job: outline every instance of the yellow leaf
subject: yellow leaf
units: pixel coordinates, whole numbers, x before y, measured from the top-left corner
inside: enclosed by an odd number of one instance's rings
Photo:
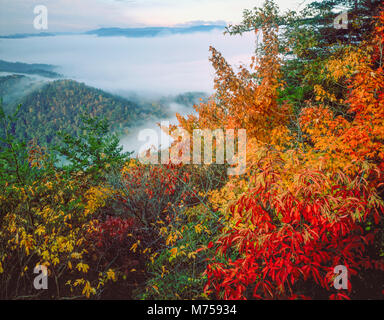
[[[172,257],[176,257],[178,250],[178,248],[172,248],[170,251]]]
[[[107,279],[112,279],[110,280],[116,281],[116,277],[115,272],[111,269],[110,268],[107,272]]]
[[[87,264],[79,263],[78,263],[76,267],[78,270],[84,272],[82,273],[87,273],[89,269],[89,266]]]

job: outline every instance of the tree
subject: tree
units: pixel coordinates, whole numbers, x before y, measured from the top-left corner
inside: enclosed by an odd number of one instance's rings
[[[252,78],[260,81],[255,90],[248,92],[249,83],[243,81],[237,89],[234,75],[224,63],[217,64],[219,79],[216,83],[216,90],[219,97],[230,97],[228,105],[235,104],[229,113],[222,113],[223,122],[241,115],[241,119],[247,119],[248,106],[266,105],[271,108],[270,113],[260,113],[260,122],[240,122],[261,143],[253,145],[249,142],[247,148],[248,172],[248,185],[232,198],[232,202],[220,208],[227,219],[223,232],[218,238],[214,246],[217,252],[206,269],[208,280],[206,292],[223,299],[274,298],[292,299],[303,298],[317,298],[346,299],[359,296],[359,291],[351,287],[360,278],[367,279],[373,268],[378,276],[383,273],[382,248],[382,221],[384,202],[380,194],[383,170],[383,112],[384,84],[383,75],[384,11],[373,23],[374,29],[365,42],[348,44],[315,58],[305,55],[281,62],[289,69],[293,59],[307,71],[290,77],[268,77],[276,68],[268,69],[273,64],[264,63],[262,68],[257,68]],[[268,114],[274,114],[274,106],[281,107],[286,99],[286,86],[292,86],[292,78],[313,93],[313,98],[298,102],[291,99],[297,120],[297,131],[286,132],[288,122],[280,122],[275,131],[270,130],[270,137],[262,139],[255,133],[262,132],[266,135],[265,127],[274,124]],[[267,1],[264,7],[257,10],[258,23],[263,27],[263,46],[257,50],[261,53],[260,61],[269,62],[274,61],[270,54],[279,43],[273,30],[266,28],[271,22],[279,23],[272,1]],[[331,294],[334,277],[333,267],[344,264],[349,271],[349,290]],[[206,107],[199,114],[197,125],[218,115],[217,110]],[[223,190],[233,190],[240,185],[238,180],[232,178]],[[373,297],[380,296],[382,288],[380,283],[372,292]],[[280,95],[268,95],[267,92],[275,92],[276,88],[280,89]],[[317,43],[313,43],[310,48],[317,50]],[[258,94],[266,83],[264,94]],[[242,101],[255,101],[245,106]],[[341,91],[331,86],[342,86]],[[243,70],[241,75],[250,74]]]
[[[73,172],[83,173],[87,176],[92,177],[92,181],[99,182],[102,177],[107,173],[114,169],[119,169],[129,157],[131,153],[122,153],[122,146],[119,145],[120,141],[116,134],[109,133],[109,125],[107,120],[103,119],[88,117],[83,114],[81,117],[82,124],[79,125],[80,132],[78,136],[74,136],[69,133],[62,132],[58,133],[61,138],[61,144],[58,144],[55,148],[64,159],[64,169]]]
[[[244,66],[236,73],[221,54],[214,47],[209,48],[212,54],[210,60],[216,71],[215,84],[216,94],[207,102],[195,107],[199,115],[198,119],[193,116],[184,119],[178,115],[181,126],[188,131],[198,128],[203,129],[216,129],[220,128],[231,129],[241,128],[246,129],[248,138],[253,138],[260,142],[270,142],[274,132],[280,130],[289,121],[291,114],[290,106],[284,102],[280,104],[277,99],[283,84],[280,80],[282,76],[281,69],[281,60],[278,54],[279,49],[278,40],[277,8],[271,1],[267,1],[265,5],[260,11],[260,15],[265,18],[265,22],[261,27],[264,41],[261,49],[252,59],[251,69],[248,69]]]
[[[343,88],[344,83],[332,84],[324,88],[324,69],[328,59],[336,53],[342,53],[345,48],[358,43],[369,36],[374,27],[372,23],[374,17],[378,15],[380,0],[327,0],[325,1],[311,1],[301,12],[289,11],[283,14],[275,15],[274,22],[280,26],[279,41],[279,51],[284,57],[285,62],[282,68],[283,77],[287,86],[280,92],[280,101],[289,101],[294,105],[295,117],[296,119],[307,101],[312,100],[316,97],[315,87],[320,86],[332,96],[338,99],[346,92]],[[244,10],[243,21],[238,25],[230,25],[226,31],[231,35],[242,34],[247,32],[260,30],[266,22],[264,18],[266,12],[259,7],[252,10]],[[335,29],[334,24],[335,18],[344,11],[348,11],[348,29]],[[269,10],[278,10],[273,0],[268,0],[265,7]],[[292,123],[292,128],[297,130],[297,123]],[[255,50],[264,50],[262,46]],[[334,108],[338,108],[338,104],[334,103]]]

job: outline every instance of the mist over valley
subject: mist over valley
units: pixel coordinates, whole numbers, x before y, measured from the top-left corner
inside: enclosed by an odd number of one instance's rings
[[[209,46],[213,46],[224,54],[230,63],[236,66],[242,63],[248,63],[253,51],[254,34],[233,37],[223,34],[223,30],[217,27],[207,28],[195,28],[195,32],[182,32],[178,29],[174,32],[156,32],[149,36],[139,34],[133,37],[122,34],[125,29],[103,29],[94,31],[93,34],[71,34],[28,37],[23,36],[4,37],[0,39],[0,93],[3,97],[4,104],[13,103],[12,109],[17,103],[27,104],[26,108],[31,111],[36,107],[37,99],[24,99],[36,90],[44,89],[48,83],[68,79],[75,80],[70,85],[83,84],[115,96],[117,100],[124,99],[131,102],[138,108],[143,110],[143,118],[130,121],[122,113],[120,119],[115,114],[113,121],[117,121],[124,150],[137,151],[141,143],[137,139],[137,134],[142,128],[159,129],[157,123],[164,120],[174,123],[176,112],[184,115],[193,113],[193,104],[199,103],[200,98],[205,99],[213,92],[214,72],[209,60]],[[91,108],[90,104],[98,102],[79,98],[77,102]],[[189,93],[189,99],[180,100],[180,95]],[[50,108],[57,103],[49,100]],[[69,106],[69,112],[77,112]],[[151,104],[157,111],[152,113]],[[61,121],[53,118],[48,121]]]

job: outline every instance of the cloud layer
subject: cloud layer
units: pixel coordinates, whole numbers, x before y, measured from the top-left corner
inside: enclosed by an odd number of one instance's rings
[[[34,17],[33,10],[36,5],[47,5],[49,16],[49,32],[84,31],[101,27],[165,26],[169,26],[188,23],[190,21],[224,21],[234,23],[241,22],[243,9],[249,9],[257,6],[261,6],[264,0],[53,0],[0,0],[0,31],[2,35],[14,33],[34,33],[33,22]],[[283,10],[290,8],[295,10],[303,0],[278,0],[277,1]]]
[[[116,92],[133,91],[145,93],[172,94],[188,91],[212,91],[214,72],[209,61],[209,46],[213,44],[231,63],[238,64],[242,62],[247,64],[254,49],[254,35],[250,34],[236,37],[224,36],[221,31],[183,35],[161,36],[153,38],[98,37],[90,35],[46,37],[40,38],[29,38],[16,40],[8,39],[0,39],[0,59],[14,62],[19,61],[29,63],[43,63],[56,65],[60,67],[57,71],[67,77],[103,89]]]

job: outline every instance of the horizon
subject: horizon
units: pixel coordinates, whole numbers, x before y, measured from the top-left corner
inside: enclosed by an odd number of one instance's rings
[[[102,27],[81,31],[61,31],[53,32],[41,30],[33,33],[20,33],[4,34],[0,34],[0,38],[10,38],[18,36],[24,36],[28,37],[37,36],[50,36],[73,35],[81,35],[86,34],[92,32],[103,30],[136,30],[147,29],[162,30],[160,29],[188,30],[200,27],[211,27],[214,29],[222,28],[223,30],[227,25],[222,23],[221,25],[219,21],[215,24],[211,24],[207,23],[189,25],[187,24],[183,25],[167,26],[149,26],[127,27]],[[206,30],[199,30],[194,32],[209,32],[213,29],[208,29]]]
[[[120,28],[124,29],[133,28],[164,27],[190,27],[200,25],[224,25],[241,23],[243,10],[262,6],[264,0],[184,0],[180,1],[170,0],[87,0],[56,0],[55,2],[44,0],[0,0],[0,35],[4,36],[15,34],[36,34],[42,32],[33,28],[33,21],[36,16],[33,12],[35,6],[42,5],[46,6],[48,10],[48,29],[43,31],[49,33],[82,32],[104,28]],[[282,1],[277,1],[281,11],[289,9],[298,9],[310,1],[296,0]],[[83,11],[87,12],[85,17]]]

